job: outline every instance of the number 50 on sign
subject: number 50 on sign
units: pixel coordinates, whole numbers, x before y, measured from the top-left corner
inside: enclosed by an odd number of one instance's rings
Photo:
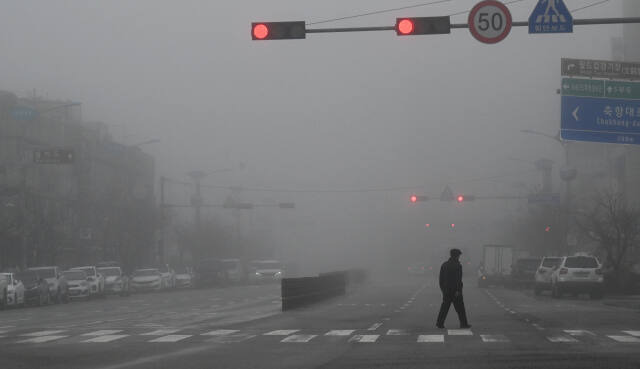
[[[512,27],[512,19],[511,14],[507,7],[501,2],[494,0],[485,0],[476,4],[469,14],[468,23],[470,31],[474,38],[484,43],[493,44],[503,40],[509,33]]]

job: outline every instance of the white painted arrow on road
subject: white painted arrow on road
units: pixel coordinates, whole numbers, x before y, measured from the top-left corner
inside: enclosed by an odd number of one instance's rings
[[[579,106],[573,111],[572,115],[576,121],[579,121],[578,113],[580,108],[580,106]]]

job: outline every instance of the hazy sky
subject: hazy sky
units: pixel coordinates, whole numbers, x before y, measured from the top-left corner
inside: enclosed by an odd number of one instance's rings
[[[304,20],[313,21],[421,3],[407,0],[239,1],[184,0],[34,1],[0,0],[0,88],[23,95],[32,90],[52,98],[70,99],[83,102],[84,119],[108,122],[116,138],[127,135],[128,144],[156,137],[161,143],[144,147],[157,157],[157,173],[183,179],[190,169],[213,170],[243,162],[247,165],[242,173],[218,175],[208,183],[295,188],[348,188],[429,185],[426,191],[439,193],[446,182],[531,169],[528,163],[506,160],[511,157],[533,160],[545,156],[561,161],[561,151],[555,142],[518,132],[525,127],[554,134],[559,129],[560,105],[560,57],[611,58],[610,38],[621,35],[621,26],[576,26],[573,35],[529,35],[524,27],[514,28],[507,39],[495,45],[480,44],[466,29],[455,29],[448,35],[397,38],[394,31],[345,34],[311,34],[304,40],[262,42],[250,41],[251,21]],[[445,15],[471,9],[474,0],[453,0],[446,3],[320,25],[313,27],[394,25],[396,16]],[[612,1],[574,14],[575,18],[621,16],[621,0]],[[537,1],[526,0],[509,6],[515,20],[526,20]],[[571,10],[594,1],[565,0]],[[466,14],[452,17],[454,23],[466,22]],[[295,195],[273,195],[304,202]],[[473,184],[465,184],[459,190],[474,191]]]

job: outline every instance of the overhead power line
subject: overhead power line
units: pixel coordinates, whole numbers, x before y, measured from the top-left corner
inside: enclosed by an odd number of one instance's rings
[[[572,9],[571,12],[576,12],[593,7],[599,5],[609,2],[611,0],[599,0],[601,1],[597,1],[591,4],[586,5],[575,9]]]
[[[454,0],[437,0],[434,1],[396,8],[386,9],[374,11],[336,18],[334,18],[318,21],[307,23],[309,25],[328,23],[343,20],[350,19],[379,14],[393,12],[401,10],[422,7],[441,3],[450,2]]]

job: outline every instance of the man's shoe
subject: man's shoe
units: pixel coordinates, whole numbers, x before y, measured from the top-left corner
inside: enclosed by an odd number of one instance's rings
[[[460,328],[461,329],[470,329],[472,326],[469,324],[465,325],[461,325]]]
[[[440,325],[436,324],[436,327],[439,329],[445,329],[445,326],[444,325]]]

